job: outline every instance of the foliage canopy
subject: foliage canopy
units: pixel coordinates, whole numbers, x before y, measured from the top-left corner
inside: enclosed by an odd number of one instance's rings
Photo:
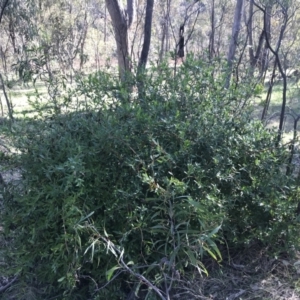
[[[251,119],[248,102],[250,88],[248,84],[224,90],[225,75],[220,71],[218,63],[210,64],[190,58],[174,73],[167,66],[153,67],[136,77],[128,78],[131,85],[139,87],[137,92],[129,93],[126,87],[112,76],[99,72],[77,80],[77,87],[61,100],[61,109],[50,115],[40,113],[41,118],[30,120],[19,130],[16,145],[21,152],[22,189],[10,185],[5,199],[3,215],[6,239],[11,239],[12,250],[5,253],[12,266],[10,273],[18,273],[21,279],[36,286],[44,299],[54,297],[65,299],[103,299],[107,294],[113,299],[122,299],[134,288],[139,295],[149,296],[153,291],[145,289],[131,274],[126,273],[120,264],[121,257],[131,269],[145,276],[160,288],[174,280],[173,289],[179,288],[175,280],[178,275],[189,278],[197,271],[201,274],[206,273],[203,258],[206,254],[221,262],[220,248],[224,241],[231,246],[241,245],[257,240],[267,243],[286,242],[297,225],[295,215],[297,197],[292,176],[286,176],[283,170],[288,157],[286,149],[282,146],[275,147],[276,134],[265,129],[262,124]],[[101,288],[113,277],[114,283]],[[76,108],[71,110],[76,97]]]

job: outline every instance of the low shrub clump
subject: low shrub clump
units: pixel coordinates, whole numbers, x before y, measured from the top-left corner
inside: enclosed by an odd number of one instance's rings
[[[207,255],[218,261],[222,260],[218,246],[225,242],[234,247],[257,240],[267,243],[285,242],[295,227],[294,212],[296,208],[292,178],[284,174],[287,153],[283,146],[276,146],[276,135],[250,119],[247,86],[224,90],[224,76],[214,74],[213,66],[207,66],[203,61],[188,61],[174,74],[167,68],[153,69],[123,84],[106,74],[98,73],[78,81],[77,89],[72,91],[70,99],[62,99],[63,112],[31,121],[24,127],[17,142],[22,168],[22,190],[10,187],[10,192],[5,198],[5,210],[3,214],[6,238],[11,240],[14,250],[6,254],[14,266],[10,271],[26,282],[30,282],[38,291],[35,297],[65,299],[103,299],[107,296],[113,299],[124,299],[132,291],[145,298],[175,293],[178,286],[176,279],[193,277],[195,272],[206,273],[202,256]],[[138,276],[143,276],[159,290],[146,288],[147,283]],[[69,110],[77,98],[76,110]],[[139,88],[128,88],[126,83]]]

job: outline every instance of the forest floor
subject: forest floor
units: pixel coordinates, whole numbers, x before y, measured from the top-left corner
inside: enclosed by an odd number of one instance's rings
[[[278,254],[278,256],[270,255],[269,249],[253,244],[242,251],[231,256],[219,264],[208,262],[208,266],[209,276],[204,276],[192,282],[183,282],[184,290],[184,295],[189,295],[189,299],[234,300],[296,300],[300,299],[300,254],[296,251],[288,255],[284,253]],[[0,123],[0,172],[5,183],[13,182],[18,183],[21,181],[21,176],[20,167],[5,161],[8,156],[10,151],[14,151],[9,142],[8,133]],[[10,96],[14,105],[17,119],[26,113],[30,112],[30,106],[27,100],[35,94],[32,88],[11,91]],[[18,279],[12,282],[16,278],[8,278],[0,275],[0,299],[7,300],[17,299]],[[295,85],[288,90],[288,105],[296,114],[300,114],[300,102],[299,98],[300,94],[298,87]],[[269,113],[269,117],[280,111],[281,105],[282,94],[281,85],[276,85],[273,93]],[[263,101],[265,98],[265,94],[261,95],[261,103],[256,103],[255,114],[258,118],[261,114]],[[293,123],[292,117],[288,116],[286,119],[286,124],[285,128],[287,132],[291,131]],[[5,247],[5,242],[1,233],[3,232],[0,220],[0,249]],[[269,119],[269,126],[277,126],[278,122],[278,117]],[[5,266],[6,264],[1,255],[1,249],[0,251],[0,265]],[[2,210],[1,201],[3,194],[0,188],[0,206]]]
[[[300,253],[294,253],[293,258],[289,255],[280,254],[277,258],[268,255],[268,249],[253,244],[251,247],[247,248],[231,257],[228,263],[224,263],[214,268],[210,272],[208,277],[203,279],[201,286],[201,292],[203,296],[194,299],[231,300],[296,300],[300,299]]]

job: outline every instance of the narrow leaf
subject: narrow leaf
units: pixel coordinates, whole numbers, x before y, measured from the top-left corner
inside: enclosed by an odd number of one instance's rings
[[[118,265],[111,268],[111,269],[106,272],[106,277],[108,282],[110,280],[115,270],[120,269],[120,268]]]

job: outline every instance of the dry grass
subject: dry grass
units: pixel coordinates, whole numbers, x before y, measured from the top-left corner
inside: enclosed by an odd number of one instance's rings
[[[191,283],[186,283],[179,297],[173,298],[184,299],[227,300],[252,300],[256,299],[267,300],[296,300],[300,299],[300,268],[297,268],[297,254],[293,259],[284,255],[280,258],[273,258],[268,255],[265,248],[260,248],[257,246],[253,246],[244,250],[220,265],[214,265],[210,268],[209,276],[204,278],[199,278]]]

